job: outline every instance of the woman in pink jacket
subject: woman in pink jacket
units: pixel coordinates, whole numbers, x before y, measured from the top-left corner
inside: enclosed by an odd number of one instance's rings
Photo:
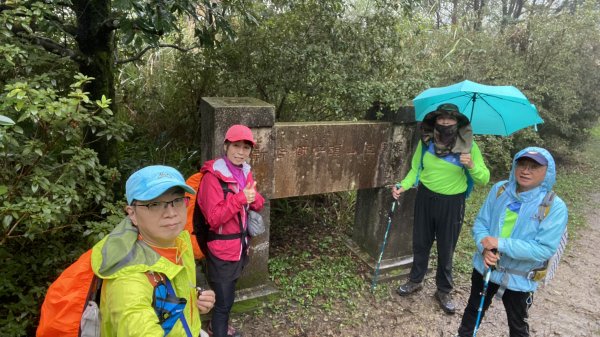
[[[248,251],[249,241],[247,220],[249,210],[260,211],[264,204],[264,199],[256,190],[256,183],[253,178],[250,165],[246,162],[250,155],[255,144],[254,138],[250,129],[243,125],[234,125],[225,133],[224,148],[225,155],[219,158],[205,162],[201,170],[204,174],[200,186],[197,200],[201,210],[210,228],[208,238],[207,271],[209,283],[216,295],[216,300],[208,333],[215,337],[242,336],[239,332],[229,326],[229,315],[234,302],[236,283],[248,261]]]

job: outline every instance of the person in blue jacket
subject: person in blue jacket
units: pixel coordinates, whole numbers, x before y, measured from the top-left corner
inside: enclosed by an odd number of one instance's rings
[[[528,311],[533,301],[533,294],[538,286],[538,282],[534,280],[532,271],[542,265],[556,253],[567,224],[568,214],[566,205],[558,196],[554,196],[541,217],[540,206],[544,203],[556,180],[556,169],[554,159],[546,149],[535,147],[528,147],[517,153],[514,158],[509,180],[496,183],[492,188],[475,221],[472,232],[477,248],[473,260],[472,282],[470,296],[458,332],[459,336],[473,336],[483,287],[483,275],[487,268],[492,268],[489,285],[484,302],[481,319],[490,305],[494,295],[501,298],[506,311],[510,336],[529,336]]]

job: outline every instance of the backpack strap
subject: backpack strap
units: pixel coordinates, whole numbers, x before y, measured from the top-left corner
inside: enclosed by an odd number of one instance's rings
[[[496,265],[496,270],[500,272],[504,273],[501,282],[500,286],[497,291],[495,296],[497,299],[501,299],[504,293],[507,288],[509,279],[509,274],[520,276],[524,277],[528,279],[533,279],[533,271],[526,272],[514,269],[511,269],[503,267],[499,264]]]
[[[543,221],[548,214],[551,206],[556,195],[555,191],[550,190],[552,191],[547,192],[541,204],[539,205],[537,215],[536,213],[536,218],[539,222]]]
[[[552,190],[547,192],[544,198],[538,207],[538,211],[535,217],[539,222],[543,221],[548,214],[551,206],[556,195],[556,193]],[[496,199],[505,191],[507,183],[509,182],[505,182],[504,184],[499,187],[496,193]]]
[[[424,142],[421,140],[418,141],[420,142],[422,151],[421,150],[420,163],[417,172],[415,182],[413,186],[416,187],[418,186],[420,178],[420,174],[421,172],[424,168],[423,162],[424,156],[428,149],[428,145]]]
[[[158,286],[164,285],[167,291],[167,295],[180,300],[186,301],[185,299],[181,299],[177,296],[173,287],[169,279],[163,274],[152,271],[149,271],[145,273],[149,281],[152,285],[154,290]],[[184,310],[185,306],[181,310],[179,318],[186,333],[186,337],[193,337],[186,319]],[[170,323],[168,328],[162,325],[167,323],[162,321],[159,314],[159,321],[162,328],[168,330],[165,330],[165,335],[167,335],[174,324],[174,322]],[[153,306],[158,304],[153,301]],[[155,312],[157,309],[155,306]]]
[[[226,199],[228,193],[234,193],[234,191],[230,189],[228,183],[219,179],[218,180],[219,182],[223,192],[223,198]]]
[[[211,238],[224,240],[241,239],[242,247],[242,251],[246,251],[247,247],[246,237],[248,236],[248,231],[244,230],[242,218],[239,212],[237,215],[240,231],[239,233],[229,234],[218,234],[213,232],[209,230],[208,240],[211,241]],[[223,190],[224,195],[224,199],[226,199],[227,193],[234,193],[229,187],[229,186],[226,182],[219,180],[220,183]],[[216,238],[212,237],[216,236]]]
[[[103,280],[94,274],[90,284],[84,305],[79,326],[78,335],[82,337],[87,336],[99,336],[100,330],[100,310],[99,308],[101,296],[101,291]]]
[[[241,214],[238,213],[238,220],[240,229],[240,233],[226,234],[220,234],[215,232],[211,230],[208,231],[207,241],[220,240],[225,240],[242,239],[242,241],[246,241],[244,239],[247,235],[247,231],[244,231],[243,226],[242,217],[241,219]],[[219,179],[219,182],[223,191],[223,196],[225,200],[228,193],[234,193],[234,191],[230,189],[228,183],[223,181]]]
[[[505,191],[506,187],[506,186],[508,183],[509,182],[505,182],[505,183],[501,185],[498,189],[496,193],[496,198],[497,198]]]
[[[467,188],[465,193],[465,197],[468,199],[474,187],[474,181],[470,173],[466,167],[464,165],[463,168],[467,181]]]
[[[101,290],[103,281],[103,279],[99,278],[95,273],[90,284],[90,285],[84,306],[84,309],[90,301],[92,301],[98,304],[100,303],[101,294]]]
[[[187,321],[185,317],[185,313],[183,312],[182,311],[180,318],[183,327],[186,333],[187,337],[193,337],[193,336],[188,325]],[[166,276],[165,279],[165,283],[167,287],[168,293],[171,295],[176,296],[175,292],[170,281]]]

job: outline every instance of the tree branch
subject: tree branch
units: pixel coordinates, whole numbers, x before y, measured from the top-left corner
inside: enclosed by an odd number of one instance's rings
[[[72,37],[75,37],[77,28],[73,25],[66,24],[60,17],[51,13],[44,13],[44,18],[49,22],[53,24],[61,31],[68,34]]]
[[[60,6],[71,8],[72,8],[73,4],[68,2],[59,2],[61,1],[57,2],[56,1],[55,5]]]
[[[157,46],[148,46],[143,49],[134,56],[133,57],[122,60],[117,60],[116,59],[115,64],[123,64],[140,60],[143,55],[151,49],[156,48],[171,48],[176,49],[182,52],[187,52],[194,49],[198,48],[198,46],[194,46],[189,48],[183,48],[179,46],[170,44],[160,44]]]
[[[33,44],[40,46],[45,50],[53,54],[63,57],[67,57],[74,61],[78,63],[82,63],[86,61],[86,58],[72,49],[67,48],[48,38],[33,35],[25,33],[25,31],[14,31],[16,29],[13,29],[13,33],[17,36],[21,38],[25,39],[29,41]]]

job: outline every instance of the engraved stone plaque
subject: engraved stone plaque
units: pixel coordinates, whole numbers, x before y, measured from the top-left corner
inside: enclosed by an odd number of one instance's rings
[[[275,123],[273,133],[275,137],[274,192],[273,198],[279,198],[369,188],[380,186],[383,178],[381,173],[383,168],[389,164],[385,162],[388,157],[389,143],[391,128],[389,123],[364,121],[362,122],[322,122],[300,123]]]

